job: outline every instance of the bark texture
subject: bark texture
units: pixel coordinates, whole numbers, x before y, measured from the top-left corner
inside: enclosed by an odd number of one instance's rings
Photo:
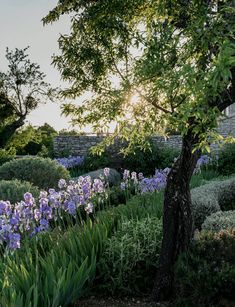
[[[199,151],[192,153],[193,146],[199,141],[190,132],[183,137],[183,141],[181,153],[171,170],[168,176],[167,185],[165,190],[163,222],[163,237],[159,265],[155,282],[152,294],[152,299],[155,301],[165,300],[170,298],[172,294],[174,273],[173,275],[174,264],[180,252],[184,251],[189,245],[194,230],[191,209],[190,181],[199,156]]]

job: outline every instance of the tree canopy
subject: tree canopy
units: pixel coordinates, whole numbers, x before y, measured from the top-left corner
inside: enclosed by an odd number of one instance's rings
[[[174,277],[174,265],[179,254],[189,246],[194,230],[194,226],[191,206],[190,181],[202,148],[209,150],[209,141],[223,139],[216,131],[217,123],[224,109],[235,102],[235,0],[181,0],[177,1],[167,0],[59,0],[57,5],[44,19],[44,23],[55,22],[63,14],[69,14],[71,18],[71,34],[61,35],[59,39],[60,55],[54,57],[53,63],[60,71],[63,78],[71,83],[63,92],[64,96],[74,98],[90,90],[93,95],[80,106],[72,104],[64,106],[64,113],[73,115],[74,124],[91,124],[96,128],[107,125],[115,121],[119,123],[116,135],[130,140],[129,148],[135,143],[145,146],[145,137],[154,133],[166,133],[166,129],[179,131],[182,136],[182,148],[179,156],[169,172],[164,196],[163,237],[160,258],[152,296],[156,300],[169,298],[172,293]]]
[[[73,114],[73,122],[80,125],[91,124],[96,128],[109,124],[114,121],[119,123],[118,133],[125,138],[134,138],[141,143],[144,135],[155,133],[165,133],[166,129],[179,131],[183,135],[190,129],[198,135],[200,146],[205,147],[212,136],[216,136],[214,129],[217,125],[217,119],[223,110],[234,101],[234,71],[235,61],[234,16],[235,10],[233,1],[182,0],[178,1],[138,0],[76,0],[64,1],[60,0],[57,5],[44,19],[44,23],[54,22],[63,14],[71,14],[71,33],[67,35],[61,35],[59,39],[59,46],[62,54],[54,57],[53,62],[60,71],[63,79],[70,81],[71,86],[63,91],[64,96],[73,98],[81,95],[88,90],[94,94],[91,99],[84,101],[80,107],[74,104],[64,105],[64,114]]]
[[[20,49],[17,48],[11,52],[7,47],[6,52],[6,58],[8,61],[8,72],[0,72],[0,120],[1,118],[0,127],[0,147],[4,147],[17,129],[23,125],[26,117],[29,113],[37,107],[39,103],[45,102],[49,97],[51,100],[55,93],[49,84],[45,82],[45,74],[40,71],[40,67],[38,64],[31,62],[27,53],[28,48]]]

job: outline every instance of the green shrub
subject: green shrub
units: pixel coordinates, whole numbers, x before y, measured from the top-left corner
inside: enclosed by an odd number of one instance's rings
[[[100,155],[90,153],[85,157],[84,162],[82,166],[83,172],[88,172],[93,171],[107,167],[113,167],[111,160],[107,152],[105,152]]]
[[[126,197],[125,191],[124,191],[119,187],[121,186],[114,186],[110,188],[109,195],[110,203],[112,206],[116,206],[120,204],[125,204],[127,200]]]
[[[150,148],[145,150],[136,147],[133,154],[133,152],[125,156],[121,153],[112,155],[108,150],[101,154],[102,155],[97,155],[90,153],[85,158],[83,166],[84,171],[87,172],[106,167],[114,168],[121,172],[124,169],[128,169],[132,171],[140,172],[144,172],[145,176],[152,175],[155,173],[155,169],[163,169],[171,166],[175,159],[179,154],[179,150],[169,147],[165,146],[161,147],[157,147],[152,143],[150,143]],[[117,152],[119,149],[114,150]]]
[[[158,261],[162,235],[162,223],[158,218],[152,217],[148,217],[140,220],[126,220],[119,224],[116,232],[106,243],[104,252],[101,256],[100,260],[97,265],[98,275],[97,279],[98,291],[102,291],[102,293],[119,295],[124,295],[142,292],[146,292],[151,287]]]
[[[10,150],[0,149],[0,166],[9,161],[13,160],[15,156],[15,152],[14,150]]]
[[[204,233],[200,235],[199,239],[193,242],[188,252],[183,254],[180,256],[176,266],[176,274],[175,283],[177,300],[174,306],[196,306],[217,306],[218,301],[224,299],[232,302],[230,306],[234,306],[235,272],[235,232],[231,230],[232,231],[224,231],[216,234],[208,233]]]
[[[38,187],[33,186],[30,182],[20,181],[16,179],[14,180],[8,180],[10,181],[5,180],[1,180],[0,183],[0,200],[8,200],[12,203],[15,203],[20,201],[24,199],[23,198],[24,193],[29,192],[36,198],[39,196],[39,191]]]
[[[8,180],[17,179],[25,181],[28,181],[42,189],[55,188],[57,187],[58,182],[60,178],[69,179],[70,177],[69,172],[65,168],[54,161],[48,158],[42,158],[36,157],[38,158],[27,158],[17,159],[6,163],[0,167],[0,179]]]
[[[171,167],[172,163],[173,163],[175,158],[179,155],[179,150],[169,147],[165,146],[161,147],[157,147],[152,143],[150,148],[144,151],[140,149],[136,149],[134,154],[132,153],[123,158],[123,163],[122,167],[133,171],[139,172],[143,172],[145,176],[152,175],[155,173],[155,169],[163,169],[167,167]]]
[[[206,217],[218,211],[230,209],[232,203],[234,203],[235,197],[235,176],[226,180],[220,181],[213,181],[205,185],[196,188],[191,190],[192,202],[192,208],[194,216],[195,222],[196,227],[200,228]]]
[[[230,210],[232,211],[219,211],[207,217],[203,224],[202,225],[202,230],[210,231],[214,232],[218,232],[221,230],[233,228],[235,229],[235,210]]]
[[[235,174],[235,144],[228,144],[224,146],[223,150],[222,150],[219,152],[218,165],[217,167],[220,174],[225,175]]]

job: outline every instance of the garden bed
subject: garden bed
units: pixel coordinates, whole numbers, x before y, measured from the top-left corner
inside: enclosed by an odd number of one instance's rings
[[[150,302],[147,299],[143,298],[126,298],[120,299],[114,298],[108,297],[110,298],[100,298],[92,297],[88,299],[83,299],[78,302],[79,303],[74,306],[85,307],[93,307],[97,306],[102,307],[123,307],[127,306],[132,307],[136,306],[145,307],[151,307],[155,306],[164,307],[170,306],[169,302],[160,303]]]

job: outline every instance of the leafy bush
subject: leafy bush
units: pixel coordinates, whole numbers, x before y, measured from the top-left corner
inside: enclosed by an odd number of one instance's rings
[[[235,172],[235,144],[227,144],[219,153],[218,166],[217,166],[219,173],[223,175],[227,175],[234,174]]]
[[[44,125],[37,128],[33,127],[34,126],[29,125],[18,130],[13,137],[10,142],[11,147],[15,148],[17,155],[37,155],[45,157],[53,157],[53,139],[57,134],[53,127],[52,127],[46,123]]]
[[[57,187],[59,179],[63,178],[68,180],[70,177],[69,172],[65,168],[61,166],[56,162],[48,158],[42,158],[36,157],[38,158],[27,158],[17,159],[6,163],[0,167],[0,179],[8,180],[17,179],[25,181],[28,181],[42,189],[54,188]]]
[[[122,167],[129,170],[139,172],[144,172],[144,175],[151,175],[155,173],[155,169],[163,169],[167,167],[171,167],[172,163],[173,163],[175,158],[179,155],[179,150],[166,146],[158,148],[152,143],[150,148],[144,151],[138,148],[135,150],[135,154],[130,154],[123,158],[123,163]]]
[[[152,217],[147,217],[147,218],[139,220],[122,221],[118,226],[116,233],[107,241],[104,252],[101,256],[100,260],[97,265],[98,271],[98,277],[97,279],[98,289],[106,292],[106,293],[118,295],[137,293],[141,291],[146,292],[151,287],[155,272],[160,249],[162,234],[162,223],[158,218]]]
[[[14,150],[10,150],[0,149],[0,166],[9,161],[13,160],[15,155],[15,154]]]
[[[220,230],[234,228],[235,230],[235,210],[230,210],[232,211],[228,211],[222,212],[224,211],[219,211],[207,217],[203,224],[202,225],[202,230],[212,231],[215,232],[219,232]]]
[[[235,199],[235,176],[226,180],[220,181],[213,181],[205,185],[196,188],[191,190],[192,202],[192,208],[194,216],[195,222],[196,227],[200,228],[206,217],[218,211],[223,210],[230,209],[231,203],[233,203]]]
[[[84,162],[82,166],[82,170],[84,173],[87,172],[93,171],[107,167],[111,167],[113,166],[111,162],[111,160],[107,152],[105,152],[100,155],[90,153],[85,157]]]
[[[20,181],[16,179],[14,180],[8,180],[10,181],[5,180],[1,180],[0,183],[0,200],[8,200],[13,204],[22,200],[23,200],[23,197],[24,193],[29,192],[35,197],[39,197],[39,191],[38,187],[33,186],[31,183],[24,181]]]
[[[137,147],[134,151],[126,156],[120,153],[114,156],[108,151],[106,151],[100,155],[97,155],[90,153],[85,158],[83,166],[84,171],[87,172],[106,167],[115,168],[119,171],[121,171],[124,169],[128,169],[131,171],[144,172],[144,175],[152,175],[155,173],[155,169],[163,169],[171,166],[175,159],[179,154],[179,150],[169,147],[164,146],[164,147],[157,148],[152,142],[149,149],[143,150]],[[118,148],[114,151],[117,152]]]
[[[222,231],[216,234],[208,233],[201,234],[198,240],[193,242],[189,251],[181,255],[176,266],[176,277],[175,281],[177,301],[174,306],[213,306],[221,300],[224,299],[231,301],[231,306],[234,306],[235,272],[235,231]]]

